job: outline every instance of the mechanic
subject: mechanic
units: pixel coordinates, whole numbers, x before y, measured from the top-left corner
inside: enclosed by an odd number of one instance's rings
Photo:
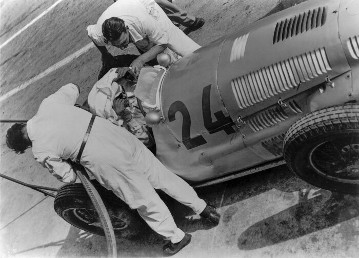
[[[96,25],[91,25],[87,27],[88,35],[98,48],[102,54],[102,59],[104,63],[112,56],[107,50],[106,45],[111,45],[124,50],[131,42],[136,46],[141,55],[137,57],[128,65],[132,67],[137,76],[144,64],[154,60],[156,56],[167,48],[181,56],[187,55],[201,47],[186,35],[169,20],[165,13],[154,0],[119,0],[106,9],[98,20]]]
[[[96,115],[104,118],[119,126],[122,126],[134,135],[149,149],[155,154],[155,141],[151,132],[150,128],[147,127],[144,116],[145,112],[139,100],[135,97],[134,92],[136,85],[135,77],[131,73],[130,69],[128,68],[112,68],[108,73],[95,83],[88,96],[88,104],[90,112]]]
[[[70,83],[62,87],[56,92],[42,101],[36,115],[26,123],[16,123],[7,131],[6,140],[7,146],[18,153],[23,153],[27,148],[32,147],[32,151],[36,160],[45,167],[57,178],[62,182],[69,183],[75,182],[77,177],[72,167],[68,162],[75,161],[84,166],[90,177],[94,177],[100,184],[114,192],[117,196],[128,204],[132,209],[136,209],[140,215],[153,230],[169,240],[162,249],[166,255],[171,255],[176,253],[190,242],[192,236],[184,232],[177,227],[171,214],[167,207],[157,194],[155,189],[160,189],[175,199],[191,208],[211,223],[218,224],[220,216],[212,206],[206,204],[204,200],[200,199],[192,187],[179,177],[170,171],[160,162],[154,156],[137,138],[123,128],[115,125],[107,120],[96,116],[74,105],[79,95],[79,88],[75,85]]]

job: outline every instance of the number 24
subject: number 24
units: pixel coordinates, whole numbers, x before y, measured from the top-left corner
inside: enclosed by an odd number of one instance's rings
[[[203,88],[202,101],[202,111],[204,126],[210,134],[212,134],[223,130],[228,134],[236,133],[232,126],[234,124],[230,116],[226,116],[222,111],[218,111],[214,113],[216,121],[212,122],[210,102],[210,98],[211,84]],[[175,115],[178,111],[181,113],[183,118],[182,131],[182,141],[186,148],[190,149],[206,144],[207,142],[202,135],[196,136],[191,138],[190,134],[191,122],[191,118],[188,109],[182,101],[176,101],[171,104],[169,108],[168,113],[169,122],[176,120]]]

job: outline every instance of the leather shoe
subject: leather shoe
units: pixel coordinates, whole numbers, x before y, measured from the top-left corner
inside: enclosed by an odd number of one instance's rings
[[[196,18],[192,25],[188,27],[183,30],[184,33],[187,34],[191,33],[191,32],[196,30],[200,28],[204,25],[205,21],[203,18]]]
[[[180,251],[183,248],[190,243],[191,239],[191,234],[185,233],[185,235],[181,241],[175,244],[170,241],[163,246],[163,250],[164,254],[168,256],[173,255]]]
[[[218,225],[220,220],[220,215],[212,205],[207,205],[205,209],[200,214],[200,216],[206,219],[215,225]]]

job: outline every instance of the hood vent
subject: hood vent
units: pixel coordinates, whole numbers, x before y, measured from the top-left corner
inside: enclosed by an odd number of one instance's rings
[[[328,72],[331,68],[326,53],[325,48],[320,48],[320,49],[305,53],[277,63],[237,78],[231,81],[232,90],[240,109],[246,108],[274,96],[292,89],[297,86],[302,82],[306,82]]]
[[[281,122],[286,120],[290,115],[294,113],[295,114],[302,113],[302,110],[298,104],[293,100],[292,100],[287,103],[290,110],[286,110],[280,106],[279,105],[256,114],[246,119],[246,122],[251,129],[255,132],[257,132],[269,127],[273,126]]]
[[[285,135],[286,134],[281,134],[269,139],[262,142],[262,146],[275,156],[281,156],[283,152],[282,150],[283,142]]]
[[[347,46],[351,55],[354,59],[359,59],[359,38],[358,36],[354,36],[354,37],[348,39],[347,42]]]
[[[316,28],[324,25],[326,21],[327,13],[327,7],[319,7],[319,8],[311,10],[293,17],[289,19],[289,18],[279,22],[276,25],[273,38],[273,44],[286,39]]]

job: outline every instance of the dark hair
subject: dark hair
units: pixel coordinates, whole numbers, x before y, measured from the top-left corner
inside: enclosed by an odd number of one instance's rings
[[[31,147],[31,142],[24,137],[24,132],[23,134],[22,130],[26,125],[26,123],[16,123],[8,129],[6,137],[6,143],[9,148],[13,150],[17,153],[19,154],[24,152],[30,145]]]
[[[123,20],[117,17],[112,17],[108,19],[104,21],[104,22],[102,25],[102,32],[105,39],[111,42],[112,41],[119,39],[122,33],[126,31],[126,28],[125,24]]]

